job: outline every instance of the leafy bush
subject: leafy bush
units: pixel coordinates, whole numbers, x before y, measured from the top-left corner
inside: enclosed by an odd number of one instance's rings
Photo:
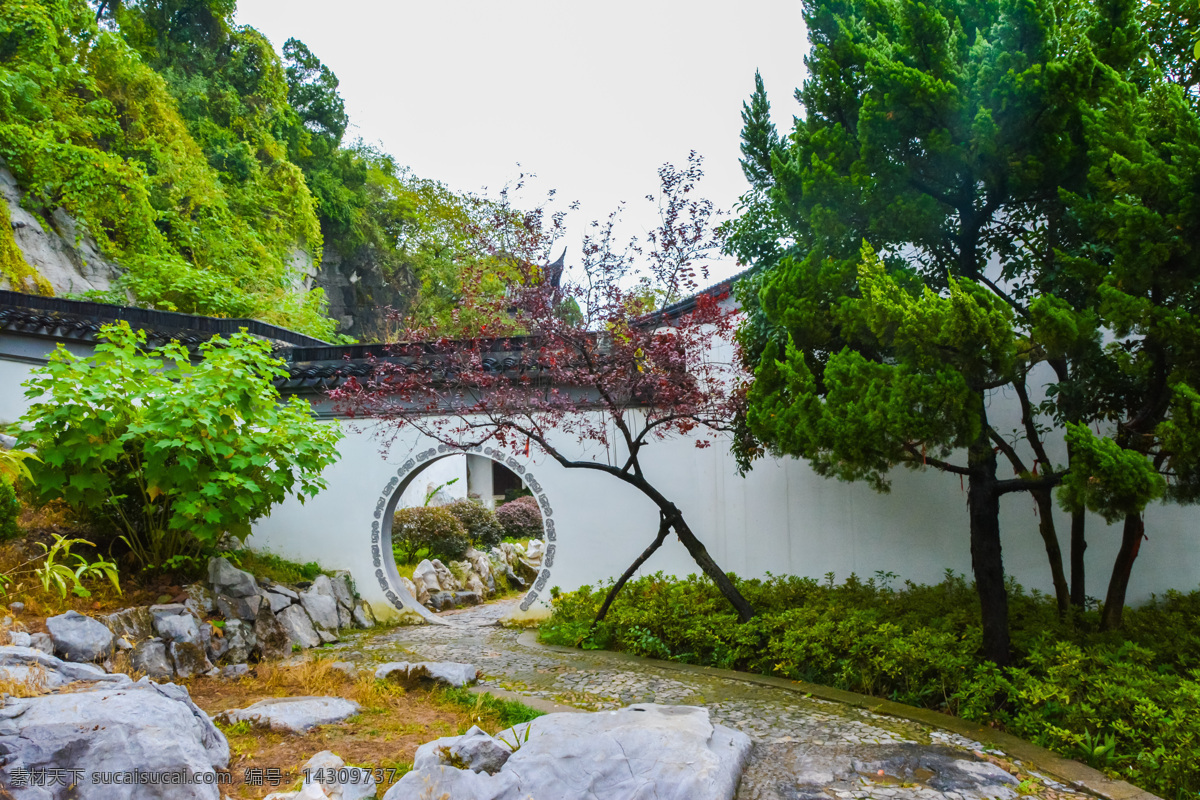
[[[1031,741],[1170,797],[1196,796],[1200,779],[1194,765],[1200,761],[1200,592],[1173,594],[1127,613],[1123,632],[1100,633],[1098,615],[1091,611],[1072,623],[1059,621],[1053,599],[1009,586],[1016,666],[1005,673],[977,657],[981,641],[979,610],[972,586],[961,577],[949,575],[941,584],[892,590],[888,574],[863,582],[853,576],[842,585],[794,577],[735,581],[760,615],[740,626],[733,610],[707,578],[672,579],[657,575],[629,582],[601,624],[590,626],[608,588],[601,586],[558,595],[554,602],[555,614],[541,629],[542,640],[556,644],[622,650],[646,656],[782,676],[885,697],[1000,726]]]
[[[506,532],[495,514],[477,501],[469,499],[459,499],[442,507],[454,515],[464,526],[473,545],[478,547],[487,548],[499,545]]]
[[[0,543],[10,541],[19,537],[21,532],[17,524],[17,519],[20,512],[20,504],[13,485],[4,479],[0,477]]]
[[[309,405],[299,397],[282,404],[271,380],[286,374],[281,361],[271,356],[269,344],[241,332],[227,340],[217,337],[199,347],[199,363],[178,342],[151,352],[145,351],[145,333],[122,323],[102,328],[94,355],[80,359],[59,346],[46,366],[33,372],[25,395],[34,402],[22,420],[29,428],[19,439],[37,449],[44,461],[30,461],[35,496],[44,501],[59,498],[108,525],[144,567],[157,567],[179,557],[195,557],[211,551],[223,533],[244,541],[254,522],[289,495],[311,496],[325,486],[319,473],[337,458],[338,427],[314,421]]]
[[[536,500],[532,497],[527,496],[518,498],[499,507],[495,513],[498,520],[504,531],[505,537],[521,539],[536,538],[540,539],[543,533],[542,522],[542,516]]]
[[[406,563],[414,560],[420,551],[425,550],[430,559],[436,558],[445,561],[462,559],[470,545],[466,527],[445,507],[415,507],[398,510],[395,514],[392,531],[393,550],[397,558]]]

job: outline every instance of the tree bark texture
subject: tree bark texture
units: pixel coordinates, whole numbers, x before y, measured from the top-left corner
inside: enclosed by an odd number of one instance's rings
[[[995,454],[986,439],[970,448],[969,457],[971,471],[968,481],[968,498],[972,563],[981,609],[983,633],[983,657],[1002,667],[1010,666],[1011,660],[1008,619],[1008,607],[1001,548],[999,520],[999,497],[996,475],[997,463]]]
[[[748,622],[755,614],[753,608],[711,557],[702,543],[697,539],[676,509],[672,525],[673,529],[694,560],[713,581],[733,606],[741,622]]]
[[[1065,619],[1071,604],[1071,594],[1064,568],[1062,552],[1057,535],[1053,517],[1054,508],[1051,491],[1047,490],[1031,492],[1038,508],[1039,522],[1039,531],[1043,539],[1051,570],[1059,616]]]
[[[1133,564],[1137,557],[1144,534],[1144,524],[1141,515],[1136,513],[1125,516],[1121,546],[1114,565],[1107,592],[1102,615],[1101,630],[1112,630],[1121,627],[1129,579]]]
[[[1085,536],[1086,532],[1086,512],[1082,509],[1072,513],[1070,553],[1071,563],[1071,604],[1077,608],[1082,609],[1086,606],[1086,580],[1084,555],[1087,545]]]

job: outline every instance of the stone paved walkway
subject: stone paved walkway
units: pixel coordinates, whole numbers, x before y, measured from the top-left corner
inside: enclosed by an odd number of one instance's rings
[[[737,796],[741,800],[913,800],[1001,798],[1035,795],[1048,800],[1082,800],[1090,798],[1008,760],[1005,754],[953,733],[776,688],[728,678],[679,672],[640,662],[617,661],[607,654],[584,651],[562,652],[519,642],[522,631],[499,627],[498,620],[511,611],[515,601],[504,601],[442,615],[453,626],[411,626],[358,636],[335,647],[337,658],[369,664],[391,660],[445,660],[472,663],[484,672],[483,684],[588,710],[611,709],[639,702],[707,706],[713,720],[747,733],[755,743],[754,751]],[[1004,770],[1016,766],[1021,783]]]

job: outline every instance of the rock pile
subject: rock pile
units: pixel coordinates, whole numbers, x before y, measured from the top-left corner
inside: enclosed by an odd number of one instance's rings
[[[438,559],[422,560],[414,569],[412,580],[402,579],[406,587],[417,601],[435,612],[479,604],[493,595],[497,590],[496,575],[503,575],[511,587],[524,589],[535,581],[541,568],[545,551],[543,541],[533,540],[526,546],[505,542],[485,553],[473,548],[467,550],[463,560],[451,562],[448,566]]]
[[[48,635],[10,631],[9,640],[73,662],[99,662],[111,670],[115,651],[128,651],[132,668],[159,681],[205,674],[233,677],[245,673],[249,661],[286,657],[295,647],[309,648],[336,641],[343,629],[372,627],[375,621],[368,606],[358,597],[349,574],[321,575],[310,583],[288,586],[253,576],[220,556],[209,561],[207,584],[193,584],[185,589],[182,602],[130,608],[96,619],[73,611],[47,620]]]

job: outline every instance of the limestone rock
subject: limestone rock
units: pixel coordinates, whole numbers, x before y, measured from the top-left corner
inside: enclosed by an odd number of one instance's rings
[[[462,589],[461,585],[449,568],[442,562],[437,559],[433,559],[430,563],[437,576],[438,584],[443,591],[457,591]]]
[[[271,613],[277,613],[293,603],[293,599],[281,593],[274,590],[267,590],[265,593],[265,598],[270,607]]]
[[[107,785],[98,773],[128,772],[209,774],[229,766],[228,742],[202,711],[191,702],[186,689],[170,684],[159,685],[145,680],[121,685],[99,684],[87,690],[9,700],[0,723],[0,751],[6,754],[0,765],[0,786],[13,787],[16,800],[67,797],[65,787],[52,793],[41,787],[14,788],[14,773],[36,774],[61,769],[79,771],[80,798],[127,798],[131,800],[221,800],[219,786],[201,782],[185,785],[149,784]]]
[[[239,678],[249,674],[250,669],[248,665],[244,663],[239,663],[223,666],[220,671],[220,677],[229,679]]]
[[[283,623],[270,611],[269,607],[264,604],[260,609],[254,623],[254,635],[260,655],[264,659],[282,659],[291,653],[292,641],[290,633]]]
[[[130,683],[127,675],[109,674],[95,664],[67,662],[37,649],[10,645],[0,647],[0,676],[23,683],[28,679],[47,688],[51,688],[79,681],[117,683]]]
[[[345,571],[338,571],[331,581],[334,596],[339,605],[347,609],[351,609],[354,605],[355,597],[356,594],[352,578],[349,572]]]
[[[432,594],[443,590],[437,570],[433,566],[431,562],[427,559],[423,559],[414,567],[413,574],[413,582]],[[449,591],[449,586],[444,588]]]
[[[299,594],[294,590],[282,584],[268,583],[264,588],[271,592],[282,595],[287,598],[293,601],[299,601]]]
[[[336,661],[329,664],[330,668],[341,672],[352,679],[356,678],[359,672],[357,665],[352,662],[344,661]]]
[[[142,641],[135,645],[131,654],[131,661],[133,669],[156,679],[171,679],[174,675],[174,668],[169,656],[167,646],[162,640],[155,638]]]
[[[362,628],[368,628],[373,627],[376,623],[374,616],[370,609],[369,605],[364,601],[360,601],[354,607],[352,614],[355,623]]]
[[[308,590],[312,592],[329,597],[334,597],[334,593],[331,580],[327,575],[319,574],[312,582]]]
[[[174,641],[168,644],[168,651],[174,666],[176,676],[180,678],[186,678],[204,674],[213,669],[213,665],[209,661],[203,649],[197,645],[189,642]]]
[[[216,605],[220,614],[228,620],[238,619],[245,621],[252,621],[256,619],[260,607],[267,599],[260,595],[253,595],[242,597],[235,597],[219,594],[216,597]]]
[[[224,638],[227,644],[223,655],[225,660],[231,663],[241,663],[247,661],[256,648],[257,644],[253,626],[244,622],[235,620],[227,622],[224,631]]]
[[[174,642],[182,642],[199,645],[201,641],[200,631],[196,618],[189,613],[184,614],[166,615],[155,617],[155,630],[159,637],[165,641]]]
[[[31,647],[32,638],[30,634],[26,632],[16,631],[8,631],[8,644],[13,646],[26,647]]]
[[[184,587],[183,591],[188,597],[184,604],[197,616],[211,614],[216,611],[214,594],[206,587],[199,583],[195,583]]]
[[[443,761],[410,771],[384,795],[383,800],[400,800],[414,796],[488,798],[492,800],[516,800],[530,796],[541,798],[603,797],[607,800],[639,800],[650,796],[664,800],[732,800],[752,746],[746,735],[711,723],[705,708],[640,704],[612,712],[550,714],[495,735],[494,742],[522,743],[494,774],[456,768]],[[479,740],[482,733],[473,732],[441,745],[447,755],[467,736]]]
[[[214,593],[218,595],[225,595],[232,598],[248,597],[257,595],[259,591],[257,582],[251,574],[237,568],[225,558],[217,556],[210,559],[208,572],[209,582]]]
[[[362,800],[376,796],[376,784],[371,770],[357,767],[347,767],[342,758],[327,750],[316,754],[301,768],[301,775],[306,776],[305,787],[319,786],[324,796],[334,800]],[[344,776],[345,782],[340,781]]]
[[[101,617],[100,621],[113,632],[114,636],[120,638],[124,637],[134,644],[155,636],[154,621],[149,608],[145,606],[141,606],[126,609]]]
[[[445,765],[491,774],[499,772],[511,754],[511,749],[489,735],[477,726],[473,726],[467,733],[460,736],[446,737],[421,745],[416,752],[413,763],[413,770],[420,770]]]
[[[340,722],[358,713],[360,709],[357,703],[337,697],[306,696],[302,697],[274,698],[261,701],[243,709],[232,709],[217,715],[231,723],[243,721],[278,732],[303,733],[316,726]]]
[[[441,611],[478,605],[483,601],[481,595],[472,591],[442,591],[430,595],[425,605],[436,611]]]
[[[379,666],[375,672],[375,678],[383,680],[393,677],[411,683],[426,679],[460,688],[476,682],[479,670],[472,665],[456,662],[389,662]]]
[[[535,567],[540,568],[545,552],[545,545],[540,539],[530,541],[525,554],[525,560]]]
[[[290,644],[297,644],[304,648],[317,647],[323,642],[309,617],[302,607],[298,605],[292,605],[280,612],[276,617],[286,630],[290,640]]]
[[[113,651],[114,633],[99,621],[73,611],[69,611],[64,614],[46,619],[46,625],[54,645],[54,652],[66,660],[80,662],[91,662],[110,656]]]
[[[36,633],[31,635],[30,647],[52,656],[54,651],[53,641],[49,634],[43,633]]]
[[[334,634],[338,631],[339,623],[336,601],[332,594],[332,589],[327,587],[329,582],[327,576],[319,576],[324,579],[325,586],[318,588],[315,582],[313,588],[301,594],[300,601],[317,631]],[[336,637],[329,639],[321,638],[327,641],[336,641]],[[326,587],[328,595],[320,590]]]

